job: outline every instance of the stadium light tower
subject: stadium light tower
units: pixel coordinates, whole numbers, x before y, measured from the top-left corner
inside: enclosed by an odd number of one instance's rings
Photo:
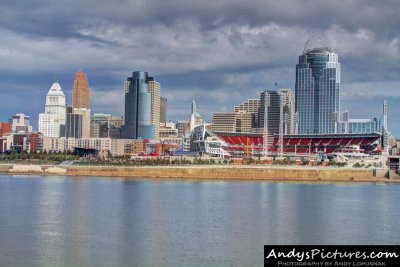
[[[389,133],[387,127],[387,123],[388,109],[387,100],[385,99],[383,103],[383,117],[384,119],[382,133],[383,137],[383,141],[384,151],[387,156],[389,152]]]
[[[389,153],[389,133],[387,130],[387,119],[388,111],[387,100],[385,99],[383,103],[383,117],[384,119],[382,127],[382,145],[384,149],[383,150],[380,156],[381,166],[381,167],[385,168],[389,167],[386,165]]]
[[[263,141],[263,151],[264,157],[267,157],[268,155],[268,116],[268,108],[270,105],[270,99],[269,94],[265,94],[264,103],[264,122]]]
[[[283,111],[284,113],[284,107],[286,103],[286,99],[284,94],[281,92],[279,92],[280,108],[279,130],[278,149],[278,157],[281,158],[283,157],[283,142],[284,124],[284,116]]]

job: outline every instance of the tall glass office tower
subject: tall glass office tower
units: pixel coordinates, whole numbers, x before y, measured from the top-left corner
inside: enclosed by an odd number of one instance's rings
[[[335,117],[338,116],[340,108],[339,96],[340,84],[340,70],[341,66],[338,60],[338,54],[334,53],[332,47],[330,40],[323,34],[317,34],[309,39],[306,44],[303,53],[299,58],[299,62],[296,66],[295,104],[298,115],[298,134],[316,134],[335,133],[336,129],[335,124]]]
[[[128,77],[125,83],[125,124],[122,129],[122,137],[129,139],[137,139],[141,138],[146,139],[155,139],[155,134],[154,127],[151,123],[151,94],[148,89],[149,82],[154,81],[154,77],[149,77],[147,72],[137,71],[132,73],[132,77]]]

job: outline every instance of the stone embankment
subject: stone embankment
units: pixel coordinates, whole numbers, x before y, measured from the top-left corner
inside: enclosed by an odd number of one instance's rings
[[[251,166],[215,166],[161,167],[80,167],[74,166],[72,167],[66,167],[68,175],[100,176],[134,178],[159,178],[192,179],[227,179],[250,180],[292,181],[328,181],[371,182],[396,182],[396,180],[389,180],[385,177],[386,171],[346,169],[319,167],[310,168],[294,167],[281,167],[269,166],[265,167]]]
[[[62,168],[54,166],[50,166],[30,165],[24,165],[16,164],[14,165],[0,165],[0,173],[22,174],[39,174],[60,175],[66,175],[68,171],[64,168]]]
[[[12,173],[39,173],[43,172],[42,167],[39,165],[13,165],[11,169],[9,169],[9,172]]]
[[[131,178],[167,178],[178,179],[216,179],[259,180],[282,181],[312,181],[316,182],[320,181],[343,182],[400,182],[400,179],[387,179],[385,171],[374,170],[320,167],[280,166],[188,166],[130,167],[96,166],[66,166],[60,167],[32,165],[0,165],[0,173],[19,174],[63,175],[78,176],[116,177]]]

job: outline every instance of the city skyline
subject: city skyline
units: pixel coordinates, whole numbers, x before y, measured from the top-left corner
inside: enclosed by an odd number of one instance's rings
[[[29,3],[28,7],[21,1],[6,1],[0,15],[0,31],[3,37],[0,43],[0,55],[2,70],[0,76],[0,97],[9,100],[0,107],[0,121],[5,121],[16,113],[24,113],[31,117],[31,124],[35,126],[44,105],[44,96],[55,77],[59,80],[67,99],[71,99],[74,74],[81,67],[90,78],[92,114],[100,112],[123,115],[124,98],[123,85],[125,78],[137,69],[147,71],[162,84],[163,94],[168,100],[168,119],[176,121],[189,119],[191,99],[195,99],[202,116],[209,122],[215,112],[230,112],[234,106],[250,98],[256,98],[262,90],[273,89],[275,81],[282,88],[295,88],[295,66],[308,38],[319,32],[323,32],[332,40],[342,65],[340,113],[348,109],[351,118],[357,119],[382,117],[382,100],[387,97],[389,108],[389,130],[397,137],[400,133],[400,126],[396,121],[400,109],[396,104],[400,99],[399,54],[400,38],[396,26],[400,24],[396,15],[399,5],[396,1],[386,3],[384,7],[379,7],[379,3],[371,2],[344,1],[339,4],[314,2],[285,4],[265,1],[202,3],[191,4],[173,0],[167,5],[154,2],[117,2],[112,8],[96,4],[96,9],[92,9],[94,1],[83,1],[78,4]],[[25,14],[26,7],[33,12]]]

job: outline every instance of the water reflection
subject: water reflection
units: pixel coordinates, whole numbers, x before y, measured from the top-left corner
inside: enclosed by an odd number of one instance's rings
[[[171,180],[128,180],[86,178],[82,179],[66,178],[20,177],[2,176],[0,182],[0,257],[5,266],[222,266],[262,266],[263,244],[399,244],[400,234],[397,230],[400,220],[400,210],[398,205],[400,198],[400,187],[395,185],[349,184],[296,184],[253,182],[190,182]]]

